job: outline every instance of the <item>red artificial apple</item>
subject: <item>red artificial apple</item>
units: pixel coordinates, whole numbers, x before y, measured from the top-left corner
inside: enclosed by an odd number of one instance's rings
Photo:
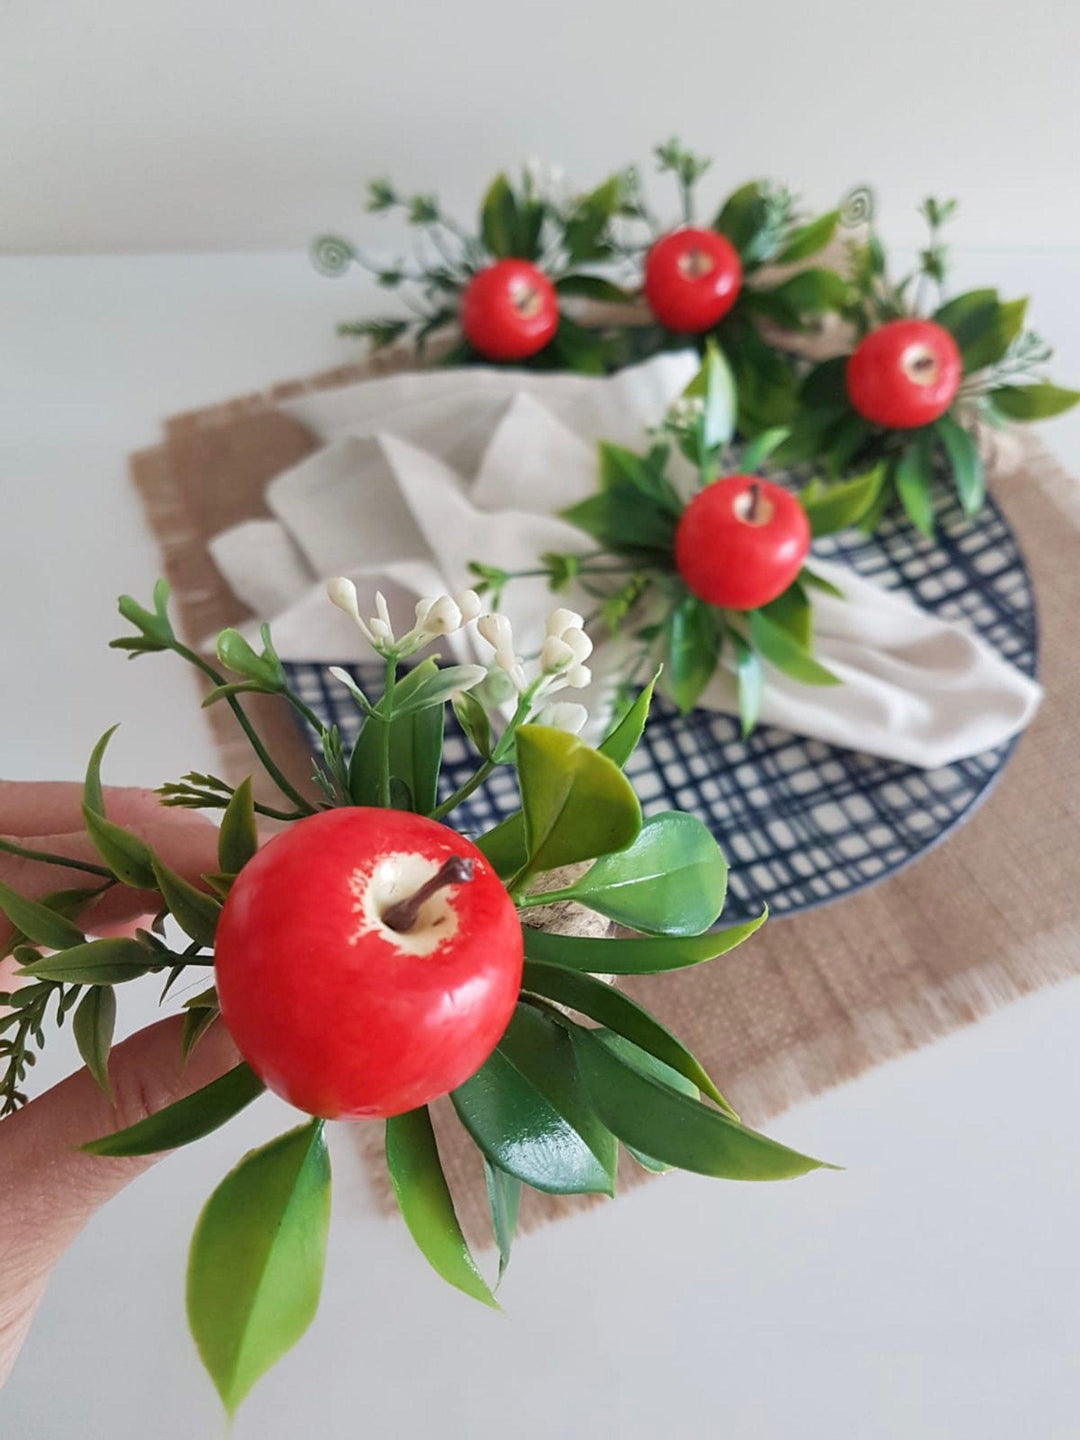
[[[725,236],[710,230],[685,228],[666,235],[652,245],[646,257],[644,272],[644,291],[649,308],[660,323],[670,330],[682,333],[698,333],[711,329],[731,308],[737,298],[742,280],[742,267],[738,252]]]
[[[741,611],[755,609],[776,599],[798,576],[810,546],[810,530],[806,513],[793,495],[778,485],[747,475],[732,475],[713,482],[696,495],[681,516],[675,535],[675,557],[678,571],[691,592],[714,606]]]
[[[475,350],[485,358],[497,361],[512,361],[526,358],[542,350],[555,335],[559,318],[556,293],[550,280],[535,266],[521,259],[504,259],[480,271],[471,279],[464,292],[461,309],[461,325],[466,338]]]
[[[463,1083],[484,1063],[506,1028],[519,992],[523,959],[522,927],[504,886],[478,849],[465,838],[435,821],[406,812],[363,807],[332,809],[297,822],[262,848],[237,876],[219,919],[215,948],[216,982],[224,1021],[246,1061],[270,1089],[301,1110],[326,1118],[385,1117],[419,1107]]]
[[[896,319],[867,334],[849,357],[846,368],[846,389],[853,408],[866,420],[890,428],[905,429],[928,425],[946,412],[956,397],[962,374],[962,361],[956,342],[948,331],[934,322],[917,319]]]

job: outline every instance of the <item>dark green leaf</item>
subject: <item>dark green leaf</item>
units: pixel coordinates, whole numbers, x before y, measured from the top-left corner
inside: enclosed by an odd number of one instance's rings
[[[748,611],[751,643],[764,659],[798,682],[809,685],[833,685],[841,683],[835,675],[817,661],[785,631],[773,624],[761,611]]]
[[[699,1088],[677,1071],[619,1035],[606,1030],[598,1030],[593,1032],[598,1040],[624,1062],[640,1072],[696,1100],[700,1098]],[[631,1146],[625,1146],[628,1151],[638,1163],[653,1173],[666,1173],[675,1167],[647,1155]]]
[[[566,732],[538,725],[524,725],[517,730],[517,766],[530,868],[536,871],[558,868],[622,849],[634,839],[641,827],[641,809],[633,790],[617,764]]]
[[[526,845],[524,815],[518,810],[485,834],[479,837],[475,842],[501,878],[506,879],[524,866],[528,858]]]
[[[972,347],[993,333],[997,322],[1000,303],[996,289],[983,288],[967,292],[948,301],[933,314],[933,320],[950,332],[960,350],[965,370],[977,368],[968,362],[968,354]]]
[[[716,921],[723,907],[727,882],[727,864],[709,829],[693,815],[672,810],[646,819],[634,843],[614,854],[603,854],[577,882],[556,894],[574,899],[626,927],[646,933],[683,936],[700,934]]]
[[[153,866],[158,888],[170,912],[187,935],[202,946],[211,947],[214,942],[217,922],[222,907],[218,900],[204,891],[198,889],[154,856]]]
[[[641,457],[623,447],[601,440],[599,447],[601,485],[603,489],[624,493],[625,485],[630,485],[644,497],[677,519],[685,508],[679,496],[664,474],[662,465],[654,464],[650,457]]]
[[[555,281],[555,289],[560,294],[579,296],[602,302],[613,303],[626,303],[632,298],[630,294],[610,281],[599,276],[584,274],[569,274]]]
[[[789,264],[808,258],[823,249],[832,239],[840,219],[840,210],[832,210],[794,230],[783,247],[773,258],[774,264]]]
[[[701,369],[686,387],[683,393],[686,398],[701,398],[704,402],[702,422],[702,443],[706,452],[712,452],[729,443],[735,433],[737,410],[737,399],[735,379],[727,359],[714,341],[710,340],[706,345]]]
[[[264,1083],[242,1062],[213,1082],[129,1127],[85,1144],[80,1148],[90,1153],[107,1156],[145,1155],[174,1149],[200,1139],[220,1127],[259,1096],[265,1088]]]
[[[416,1244],[430,1264],[445,1281],[488,1306],[498,1309],[498,1304],[475,1264],[461,1230],[441,1165],[427,1108],[422,1107],[388,1119],[386,1123],[386,1159],[398,1206]]]
[[[503,1040],[477,1073],[451,1094],[460,1120],[488,1160],[538,1190],[550,1193],[614,1193],[616,1146],[613,1136],[599,1123],[583,1095],[576,1073],[570,1043],[564,1028],[528,1005],[519,1003]]]
[[[186,1010],[183,1017],[181,1040],[181,1051],[185,1059],[190,1056],[198,1042],[218,1017],[219,1012],[216,1005],[196,1007]]]
[[[680,1168],[720,1178],[763,1181],[796,1177],[821,1167],[822,1163],[793,1151],[745,1127],[726,1114],[673,1089],[629,1065],[591,1033],[576,1026],[571,1032],[576,1060],[587,1091],[603,1122],[626,1144],[643,1153]]]
[[[526,958],[560,965],[594,974],[645,974],[660,973],[706,962],[734,949],[756,932],[765,921],[767,912],[763,911],[760,916],[749,922],[699,936],[685,937],[599,939],[561,935],[523,926]]]
[[[110,986],[95,986],[88,990],[80,1001],[73,1017],[73,1034],[81,1057],[100,1088],[111,1100],[112,1096],[108,1073],[108,1061],[114,1035],[116,1012],[115,990]]]
[[[933,538],[935,529],[933,495],[934,476],[927,432],[922,432],[903,451],[894,468],[894,480],[897,492],[908,517],[920,532],[929,538]]]
[[[701,1064],[678,1039],[642,1007],[612,986],[595,979],[590,975],[558,965],[527,961],[524,969],[523,988],[585,1015],[662,1061],[703,1091],[724,1108],[731,1109]]]
[[[818,409],[842,411],[850,409],[845,378],[847,357],[836,357],[819,364],[808,374],[800,389],[800,402],[811,409]]]
[[[668,510],[646,499],[636,487],[627,483],[614,483],[561,512],[561,517],[598,540],[604,547],[623,553],[658,552],[666,557],[672,555],[676,520]]]
[[[299,1340],[314,1318],[321,1290],[330,1212],[330,1166],[321,1121],[314,1120],[249,1153],[222,1181],[202,1212],[193,1237],[187,1275],[187,1315],[196,1346],[227,1410],[232,1415],[254,1384]]]
[[[978,512],[985,498],[986,491],[984,470],[975,441],[971,434],[947,414],[939,418],[934,427],[945,448],[957,493],[966,514],[972,516]]]
[[[724,203],[713,224],[713,228],[726,236],[743,258],[756,257],[755,242],[768,223],[768,203],[761,181],[751,181],[736,190]]]
[[[69,920],[48,905],[26,899],[6,885],[0,883],[0,909],[19,932],[34,944],[60,951],[74,947],[82,947],[85,941],[84,933]]]
[[[518,253],[518,206],[505,174],[500,174],[495,177],[484,198],[481,211],[481,233],[485,246],[492,255],[498,258],[510,257]]]
[[[1027,305],[1026,298],[1014,301],[998,303],[993,323],[983,333],[969,343],[963,350],[964,369],[969,372],[983,369],[1003,359],[1011,344],[1022,331]]]
[[[258,850],[258,844],[251,779],[247,777],[236,789],[224,812],[218,838],[218,853],[220,869],[226,875],[237,875]]]
[[[107,820],[104,813],[104,799],[100,776],[101,762],[108,743],[118,727],[114,726],[102,736],[95,746],[88,763],[83,792],[83,816],[88,835],[107,866],[124,884],[141,889],[155,889],[156,885],[150,849],[139,837]]]
[[[666,665],[660,681],[662,688],[684,714],[694,708],[715,672],[721,646],[721,634],[715,609],[695,596],[687,595],[672,610],[666,622]]]
[[[510,1260],[519,1211],[522,1183],[519,1179],[492,1165],[485,1156],[483,1160],[487,1194],[493,1234],[499,1254],[498,1282],[502,1280]]]
[[[735,654],[738,697],[741,731],[744,738],[752,732],[759,718],[764,689],[764,671],[760,657],[741,635],[732,628],[729,633]]]
[[[109,985],[140,977],[154,966],[163,963],[163,957],[134,939],[118,937],[99,939],[81,943],[36,961],[27,972],[38,978],[90,985]]]
[[[1080,391],[1069,390],[1046,382],[1019,386],[1002,386],[990,392],[994,405],[999,412],[1010,419],[1018,421],[1029,421],[1053,417],[1069,410],[1080,401]]]
[[[842,600],[846,598],[843,590],[808,567],[804,566],[799,576],[800,582],[804,587],[816,589],[823,593]]]

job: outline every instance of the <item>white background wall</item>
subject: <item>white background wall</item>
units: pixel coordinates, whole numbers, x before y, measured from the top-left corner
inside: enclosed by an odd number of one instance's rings
[[[70,252],[0,261],[0,640],[5,688],[0,714],[0,772],[19,777],[76,777],[95,736],[120,719],[109,778],[151,784],[214,760],[188,678],[167,662],[130,665],[105,651],[119,589],[146,593],[160,564],[125,475],[125,452],[153,441],[163,415],[344,359],[332,322],[359,307],[360,289],[314,276],[302,252],[312,231],[339,224],[378,244],[386,231],[362,215],[363,178],[381,170],[465,204],[494,166],[545,152],[588,181],[672,131],[718,155],[718,189],[762,170],[792,180],[823,206],[854,178],[878,181],[890,238],[917,241],[912,207],[928,189],[963,196],[958,282],[999,281],[1008,294],[1033,293],[1035,322],[1059,344],[1061,380],[1080,380],[1079,200],[1070,182],[1077,116],[1070,57],[1077,29],[1068,6],[1041,0],[1000,16],[973,5],[719,6],[685,0],[676,14],[610,3],[525,6],[334,3],[0,0],[0,245],[9,252]],[[847,1172],[780,1186],[732,1186],[676,1175],[523,1242],[506,1283],[506,1321],[439,1287],[398,1226],[369,1215],[345,1128],[335,1127],[335,1207],[327,1290],[311,1335],[252,1396],[235,1429],[236,1440],[352,1440],[367,1434],[402,1440],[577,1440],[597,1436],[683,1440],[1075,1440],[1080,1069],[1075,1062],[1080,986],[1055,989],[785,1116],[771,1128],[783,1140],[847,1164]],[[223,1132],[162,1164],[97,1217],[60,1267],[13,1379],[0,1397],[0,1435],[25,1440],[214,1440],[223,1425],[183,1327],[182,1260],[198,1206],[241,1151],[284,1126],[282,1107],[265,1099]],[[1047,439],[1080,468],[1080,416],[1046,426]],[[37,1080],[47,1085],[73,1063],[66,1043],[50,1049]],[[129,995],[122,1019],[129,1028],[149,1019],[154,997]],[[971,823],[993,824],[993,802]]]

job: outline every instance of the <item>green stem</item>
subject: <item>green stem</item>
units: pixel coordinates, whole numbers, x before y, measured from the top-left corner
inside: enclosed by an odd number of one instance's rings
[[[299,697],[286,688],[282,693],[288,702],[307,723],[320,735],[325,733],[326,727],[318,716]]]
[[[305,815],[314,815],[317,811],[288,780],[270,756],[257,733],[235,697],[229,694],[225,699],[264,768],[282,793]],[[193,651],[174,639],[173,648],[176,653],[198,669],[217,685],[227,684],[226,677],[216,670]]]
[[[489,759],[478,768],[471,778],[430,813],[430,819],[441,820],[472,794],[490,775],[498,765],[496,761]]]
[[[547,891],[530,895],[514,896],[515,908],[524,909],[565,900],[574,900],[577,894],[576,887],[571,886],[556,890]],[[526,874],[528,866],[507,884],[507,889],[512,893],[516,887],[531,877]]]
[[[24,859],[80,871],[110,880],[114,878],[111,871],[95,864],[25,847],[7,839],[0,839],[0,851]]]
[[[384,711],[380,736],[380,768],[378,784],[378,801],[380,808],[390,808],[390,758],[391,724],[393,709],[393,696],[396,683],[397,656],[387,656],[385,666],[384,692],[381,703]]]

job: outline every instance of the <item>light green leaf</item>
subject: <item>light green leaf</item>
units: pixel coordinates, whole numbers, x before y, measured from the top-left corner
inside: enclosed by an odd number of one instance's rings
[[[82,931],[69,920],[45,904],[26,899],[6,885],[0,883],[0,909],[16,929],[31,943],[59,951],[84,945],[85,937]]]
[[[1069,410],[1080,401],[1080,391],[1069,390],[1049,383],[1039,383],[1027,385],[1000,387],[990,392],[991,398],[997,410],[1007,418],[1018,421],[1031,421],[1053,417]]]
[[[878,464],[864,474],[830,485],[813,482],[798,497],[808,517],[812,537],[817,538],[858,524],[874,505],[883,487],[886,472],[884,466]]]
[[[129,1127],[84,1144],[80,1148],[89,1153],[107,1156],[127,1156],[151,1154],[174,1149],[193,1142],[216,1130],[263,1093],[265,1084],[242,1062],[211,1083]]]
[[[974,438],[947,413],[936,421],[934,427],[945,448],[957,493],[966,514],[972,516],[978,512],[985,498],[986,491],[984,470]]]
[[[417,686],[402,700],[395,696],[393,707],[394,720],[432,706],[441,706],[458,691],[466,692],[485,678],[487,671],[479,665],[456,665],[438,669],[436,673]]]
[[[585,1193],[614,1194],[617,1149],[614,1137],[600,1124],[584,1096],[575,1069],[570,1043],[564,1028],[529,1005],[518,1004],[503,1039],[479,1071],[450,1095],[465,1129],[489,1161],[538,1190],[558,1194]]]
[[[779,597],[760,608],[760,612],[773,624],[783,630],[803,649],[809,651],[813,636],[812,612],[808,598],[799,581],[795,580]]]
[[[198,889],[154,856],[153,867],[158,888],[170,912],[187,935],[202,946],[213,947],[217,922],[222,908],[220,902],[204,891]]]
[[[218,838],[218,855],[221,872],[228,875],[237,875],[258,850],[258,842],[251,780],[249,776],[237,787],[224,812]]]
[[[744,638],[733,629],[729,629],[729,635],[735,652],[738,699],[742,737],[750,735],[758,722],[764,691],[764,670],[760,657]]]
[[[703,398],[702,444],[706,452],[717,450],[731,441],[735,432],[738,403],[734,376],[725,356],[713,340],[709,340],[706,345],[702,367],[683,392],[686,398]]]
[[[932,539],[935,532],[933,493],[934,477],[929,446],[926,432],[922,432],[903,451],[894,468],[894,481],[898,495],[909,519],[924,536]]]
[[[658,671],[640,692],[630,707],[597,748],[600,754],[604,755],[622,768],[633,753],[643,733],[647,721],[653,693],[660,672]]]
[[[557,965],[527,960],[524,968],[523,988],[585,1015],[662,1061],[698,1089],[703,1090],[724,1109],[731,1109],[702,1065],[679,1040],[640,1005],[610,985],[595,979],[590,975]]]
[[[453,699],[452,707],[458,723],[483,759],[491,758],[492,739],[490,722],[486,712],[475,696],[467,691]]]
[[[499,1254],[498,1284],[500,1283],[509,1264],[519,1211],[522,1183],[519,1179],[492,1165],[485,1155],[483,1159],[487,1194],[493,1234]]]
[[[761,611],[748,611],[751,643],[766,661],[801,683],[811,685],[833,685],[841,683],[835,675],[817,661],[785,631],[771,622]]]
[[[98,939],[78,944],[36,961],[21,973],[34,977],[87,985],[109,985],[140,977],[153,967],[161,964],[168,958],[144,946],[138,940],[122,937]]]
[[[740,461],[740,468],[747,473],[752,473],[759,469],[774,451],[788,439],[791,434],[790,427],[778,426],[766,429],[757,435],[743,450]]]
[[[571,1031],[576,1061],[588,1094],[603,1121],[628,1147],[679,1168],[720,1178],[763,1181],[796,1177],[823,1165],[741,1125],[724,1112],[705,1105],[628,1065],[590,1032],[575,1026]]]
[[[73,1017],[73,1034],[81,1057],[100,1088],[111,1101],[112,1095],[108,1072],[108,1061],[114,1036],[116,1013],[115,990],[110,986],[95,986],[87,991],[78,1004]]]
[[[330,1167],[321,1120],[314,1120],[249,1153],[222,1181],[202,1212],[193,1237],[187,1275],[187,1315],[196,1346],[227,1410],[232,1415],[254,1384],[298,1341],[313,1320],[321,1293],[330,1211]]]
[[[534,872],[561,867],[617,851],[630,844],[641,828],[641,809],[633,789],[616,763],[565,732],[537,725],[524,725],[517,730],[517,765],[530,869]]]
[[[793,231],[785,245],[773,258],[772,262],[779,265],[793,263],[808,258],[823,249],[832,239],[840,219],[840,210],[833,210],[822,215]]]
[[[842,600],[846,598],[845,592],[839,587],[808,567],[804,566],[799,575],[800,583],[806,588],[815,589],[834,598]]]
[[[633,843],[617,853],[602,855],[574,885],[551,894],[574,899],[626,927],[647,933],[683,936],[700,934],[715,922],[722,910],[727,884],[727,864],[713,836],[699,819],[683,812],[671,811],[647,819]]]
[[[467,1295],[497,1310],[499,1306],[473,1259],[460,1227],[439,1158],[429,1114],[425,1106],[388,1119],[386,1123],[386,1159],[397,1203],[411,1235],[424,1256],[441,1277]]]

